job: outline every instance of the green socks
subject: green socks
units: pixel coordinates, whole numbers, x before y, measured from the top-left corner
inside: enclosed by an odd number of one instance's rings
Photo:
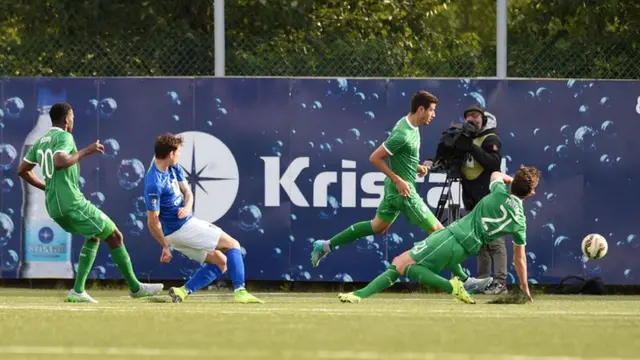
[[[443,290],[450,294],[454,291],[451,283],[442,277],[423,266],[412,265],[407,267],[405,271],[405,276],[409,278],[417,281],[423,284],[438,288]]]
[[[110,249],[111,255],[113,260],[117,265],[119,269],[123,275],[128,285],[131,292],[136,293],[140,288],[140,284],[135,275],[132,266],[129,255],[126,249],[124,243],[122,245],[114,249]]]
[[[453,275],[457,277],[463,282],[465,282],[468,278],[468,276],[464,271],[461,265],[460,264],[456,264],[458,265],[453,266],[449,269],[452,273]]]
[[[363,221],[352,225],[330,239],[330,248],[333,249],[337,246],[340,246],[351,243],[363,237],[375,234],[371,226],[371,221]]]
[[[91,241],[90,239],[86,239],[84,244],[82,248],[80,253],[77,272],[74,285],[74,289],[77,293],[81,293],[85,291],[85,285],[87,278],[90,273],[97,254],[100,243],[99,241]]]
[[[366,287],[361,289],[354,292],[355,295],[361,298],[366,298],[374,294],[379,293],[386,289],[390,287],[396,282],[399,277],[399,275],[394,265],[390,265],[388,269],[383,273],[370,282]]]

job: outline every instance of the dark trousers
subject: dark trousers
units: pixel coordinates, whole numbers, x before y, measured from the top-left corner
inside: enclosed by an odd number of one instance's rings
[[[506,286],[507,272],[507,251],[504,237],[491,241],[491,242],[480,250],[477,256],[477,278],[485,278],[491,275],[492,265],[493,263],[493,273],[494,281]]]

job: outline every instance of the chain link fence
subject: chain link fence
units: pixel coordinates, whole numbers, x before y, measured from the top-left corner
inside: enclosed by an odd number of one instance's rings
[[[420,0],[410,6],[403,2],[381,2],[362,0],[366,6],[351,9],[349,1],[283,1],[279,2],[227,0],[225,7],[226,76],[329,76],[352,77],[490,77],[496,75],[495,0],[460,0],[457,8],[442,6],[442,0]],[[213,1],[164,1],[134,4],[121,0],[101,1],[61,0],[55,5],[45,0],[35,0],[26,3],[0,3],[0,76],[213,76],[215,66]],[[540,78],[594,78],[627,79],[640,78],[640,53],[637,39],[620,39],[616,41],[589,41],[566,37],[542,41],[517,33],[523,29],[509,28],[508,76]]]

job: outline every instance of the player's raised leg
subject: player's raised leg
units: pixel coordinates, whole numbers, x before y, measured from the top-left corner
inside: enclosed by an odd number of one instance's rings
[[[245,274],[244,263],[239,242],[223,231],[222,231],[219,239],[217,248],[225,254],[227,258],[228,275],[234,288],[234,293],[235,301],[242,303],[264,303],[263,301],[250,294],[245,287]]]
[[[223,253],[217,250],[207,253],[198,251],[194,249],[183,249],[182,252],[189,257],[204,264],[200,268],[182,287],[173,287],[169,289],[169,295],[172,299],[173,302],[182,302],[192,293],[198,291],[213,282],[227,271],[227,258]],[[203,260],[199,260],[202,255]]]
[[[372,220],[359,222],[351,225],[330,239],[328,240],[318,240],[313,243],[313,249],[311,255],[312,266],[317,267],[320,261],[337,247],[352,243],[364,237],[372,235],[384,233],[390,226],[397,217],[397,213],[391,216],[377,216]]]

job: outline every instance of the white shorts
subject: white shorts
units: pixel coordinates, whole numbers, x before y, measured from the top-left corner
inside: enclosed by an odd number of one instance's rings
[[[215,251],[222,231],[219,227],[203,220],[192,217],[179,229],[166,237],[170,246],[183,254],[193,260],[203,264],[208,253]]]

